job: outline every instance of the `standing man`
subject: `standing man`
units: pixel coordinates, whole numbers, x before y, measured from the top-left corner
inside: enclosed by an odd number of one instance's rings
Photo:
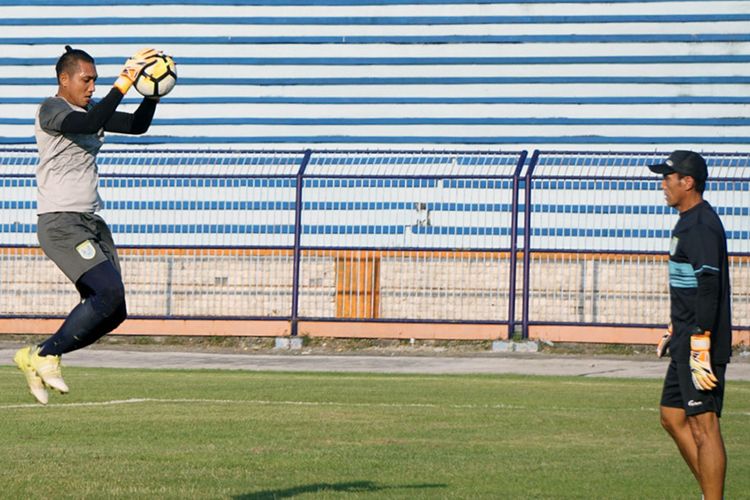
[[[671,307],[669,329],[656,350],[659,357],[669,348],[671,359],[665,378],[660,408],[661,424],[671,436],[701,487],[705,500],[721,500],[723,495],[726,466],[726,454],[719,424],[725,387],[725,371],[731,355],[731,327],[730,290],[726,235],[720,219],[709,203],[702,198],[708,171],[704,158],[695,152],[678,150],[673,152],[664,163],[649,166],[651,171],[663,175],[662,186],[666,203],[679,211],[679,219],[672,232],[669,254],[669,276]]]
[[[144,66],[158,53],[152,49],[144,49],[128,60],[110,92],[99,102],[92,101],[98,76],[94,59],[86,52],[66,46],[66,51],[55,65],[58,83],[57,95],[43,100],[36,113],[35,132],[39,155],[37,170],[38,238],[43,251],[75,285],[81,296],[81,301],[70,313],[58,331],[42,343],[23,348],[15,353],[14,362],[24,374],[32,395],[42,404],[48,403],[47,387],[66,394],[69,389],[62,377],[60,366],[61,355],[84,347],[94,342],[123,322],[127,315],[123,285],[118,257],[111,233],[104,220],[95,213],[103,207],[98,192],[98,171],[96,157],[103,143],[105,131],[129,134],[143,134],[149,129],[158,100],[144,99],[133,114],[115,111]]]

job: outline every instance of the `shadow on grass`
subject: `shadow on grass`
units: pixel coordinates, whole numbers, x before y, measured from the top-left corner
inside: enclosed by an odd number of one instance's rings
[[[397,485],[393,486],[379,485],[370,481],[352,481],[354,482],[332,483],[316,483],[283,489],[267,490],[257,492],[238,495],[234,496],[232,500],[269,500],[291,498],[305,493],[328,492],[357,493],[365,493],[389,490],[412,489],[445,488],[448,485],[442,484],[431,484]]]

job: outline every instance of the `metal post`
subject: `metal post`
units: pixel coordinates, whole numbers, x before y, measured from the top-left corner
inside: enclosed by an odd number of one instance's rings
[[[290,333],[292,337],[297,336],[298,332],[299,283],[300,268],[301,260],[301,235],[302,195],[304,178],[304,174],[311,157],[312,151],[308,148],[305,153],[296,177],[295,215],[294,232],[293,271],[292,296],[292,305],[290,327]]]
[[[510,270],[508,317],[508,340],[512,339],[514,334],[515,328],[516,292],[517,256],[517,237],[519,208],[518,199],[518,194],[520,183],[520,176],[528,154],[525,150],[521,152],[518,163],[513,175],[511,218],[510,264],[509,262]]]
[[[528,339],[529,312],[530,292],[529,288],[530,284],[530,252],[531,228],[531,184],[533,172],[538,162],[539,154],[539,150],[534,150],[525,177],[524,196],[524,243],[523,266],[523,298],[522,321],[522,339]]]

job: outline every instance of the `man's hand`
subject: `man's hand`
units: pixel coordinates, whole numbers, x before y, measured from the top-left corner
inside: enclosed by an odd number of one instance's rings
[[[148,64],[154,56],[156,56],[159,52],[154,49],[146,48],[139,51],[132,57],[127,60],[119,76],[114,85],[124,96],[134,83],[144,66]]]
[[[656,349],[656,353],[658,358],[663,357],[667,353],[669,349],[669,345],[672,338],[672,323],[670,322],[665,332],[658,343]]]
[[[702,334],[695,334],[691,336],[690,341],[691,350],[689,362],[693,384],[699,391],[706,391],[714,389],[718,381],[712,371],[710,359],[710,332],[705,332]]]

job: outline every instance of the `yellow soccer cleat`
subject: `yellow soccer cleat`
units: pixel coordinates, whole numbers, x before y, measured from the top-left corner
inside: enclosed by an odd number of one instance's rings
[[[48,404],[48,393],[41,378],[32,367],[30,362],[32,349],[37,349],[30,346],[18,350],[14,356],[14,362],[24,375],[31,393],[40,404]]]
[[[69,388],[63,379],[60,366],[60,356],[51,355],[43,356],[38,355],[41,348],[37,347],[30,353],[30,366],[34,369],[45,385],[64,394],[69,392]]]

